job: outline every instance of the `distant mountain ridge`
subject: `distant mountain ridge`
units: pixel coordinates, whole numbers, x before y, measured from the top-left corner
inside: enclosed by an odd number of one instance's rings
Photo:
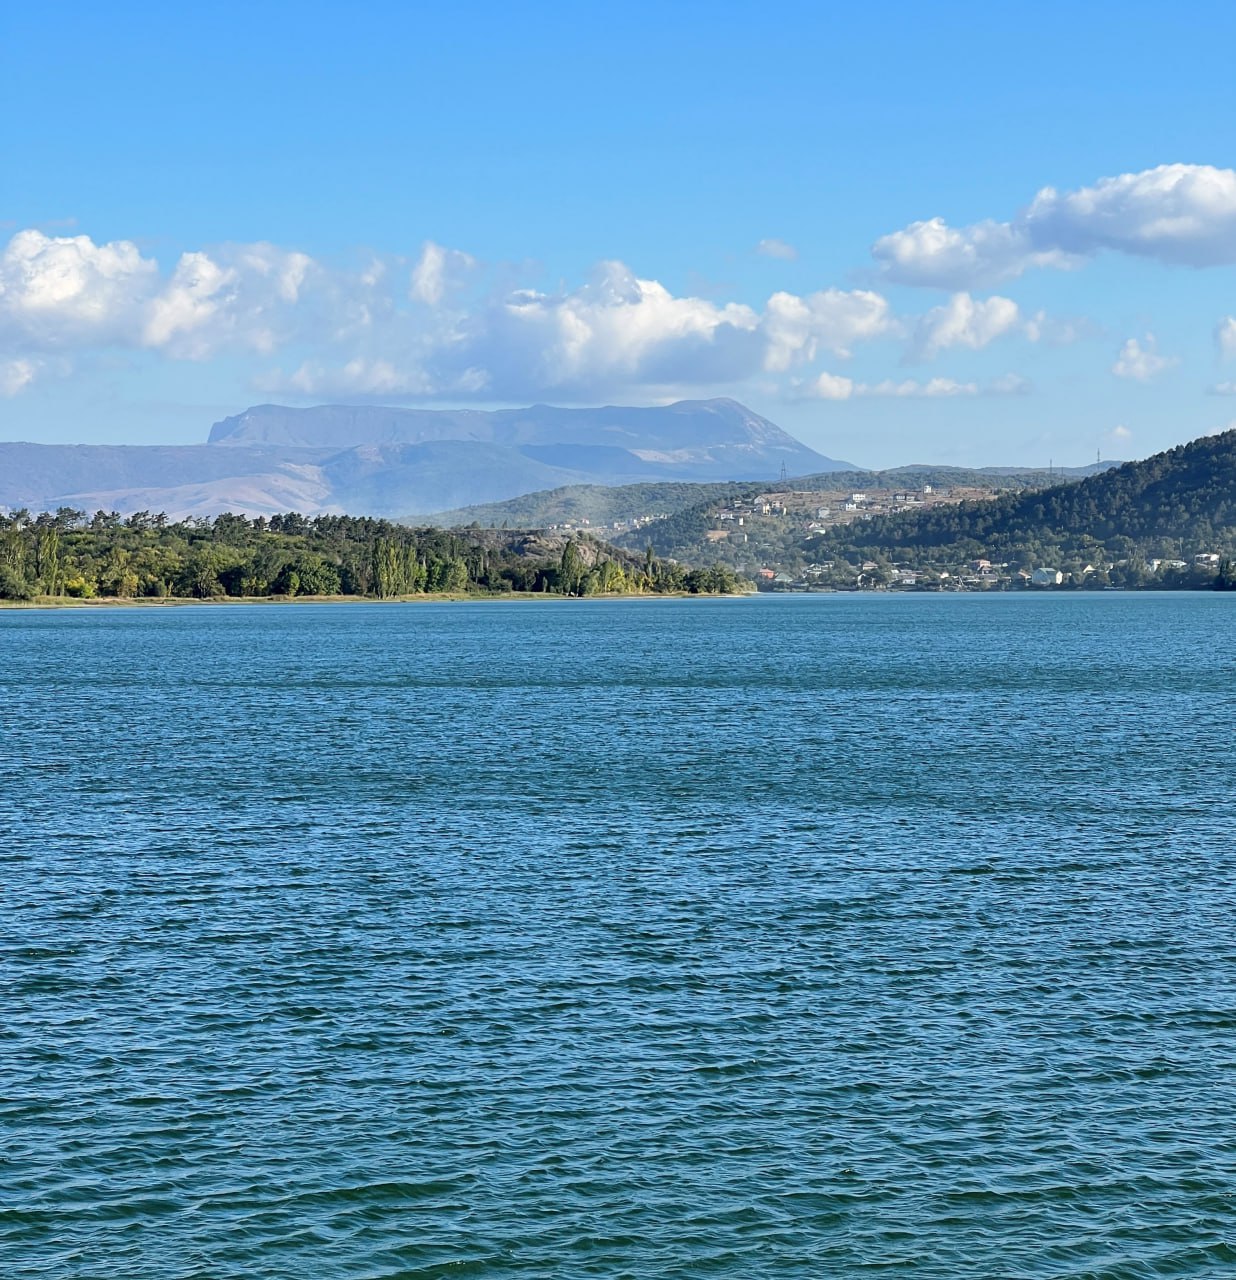
[[[306,514],[353,514],[400,518],[574,484],[616,485],[655,481],[773,480],[783,472],[847,470],[851,465],[823,456],[733,399],[716,399],[640,408],[620,407],[569,409],[540,405],[514,410],[425,410],[375,406],[255,407],[213,425],[206,446],[71,446],[0,444],[0,504],[11,507],[165,511],[174,518],[231,511],[254,515],[296,510]]]
[[[429,513],[428,517],[436,526],[457,527],[478,524],[483,527],[538,528],[565,522],[603,524],[633,520],[653,514],[672,515],[698,506],[705,508],[732,497],[755,494],[757,486],[749,482],[675,482],[669,481],[616,486],[576,485],[534,492],[503,501]],[[1083,467],[1046,469],[1007,467],[967,468],[918,464],[881,471],[833,471],[789,478],[766,485],[769,490],[832,490],[845,487],[868,490],[916,488],[926,484],[998,490],[1044,488],[1064,480],[1072,481],[1120,466],[1119,462],[1102,462]]]

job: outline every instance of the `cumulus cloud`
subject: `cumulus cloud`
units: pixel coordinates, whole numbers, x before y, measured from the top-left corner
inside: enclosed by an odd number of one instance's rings
[[[768,341],[763,367],[770,372],[782,372],[794,366],[814,361],[823,349],[847,359],[856,343],[900,333],[902,327],[885,298],[871,290],[844,291],[833,288],[802,297],[784,292],[774,293],[766,306],[762,326]]]
[[[1179,363],[1179,358],[1158,355],[1156,338],[1148,333],[1142,343],[1136,338],[1127,339],[1110,371],[1117,377],[1148,383],[1156,376]]]
[[[1164,262],[1200,267],[1236,263],[1236,170],[1200,165],[1172,164],[1102,179],[1091,186],[1064,193],[1046,186],[1009,222],[987,220],[958,229],[938,217],[916,222],[877,240],[871,250],[885,277],[900,283],[957,289],[986,285],[1017,276],[1034,267],[1072,268],[1105,249]]]
[[[810,380],[797,382],[792,386],[797,399],[847,400],[854,397],[857,384],[851,379],[842,375],[835,375],[824,371]]]
[[[767,238],[760,240],[756,246],[756,253],[762,256],[788,261],[795,261],[798,256],[798,251],[794,246],[783,240],[776,238]]]
[[[1121,425],[1117,425],[1108,432],[1106,437],[1110,442],[1120,444],[1127,442],[1132,438],[1132,432],[1127,426]]]
[[[929,359],[945,350],[957,347],[978,350],[1000,337],[1018,329],[1021,317],[1017,304],[1010,299],[996,295],[979,301],[966,292],[954,294],[945,304],[931,309],[919,320],[911,348],[912,358]]]
[[[912,379],[886,379],[876,383],[866,383],[826,372],[809,379],[795,381],[792,385],[792,398],[842,401],[861,398],[901,398],[924,399],[1016,395],[1027,394],[1031,388],[1030,383],[1019,375],[1009,374],[981,384],[975,381],[961,382],[945,377],[937,377],[924,381]]]
[[[459,285],[466,274],[476,268],[477,262],[471,255],[459,250],[446,248],[431,241],[426,241],[419,259],[412,270],[410,288],[410,297],[432,307],[441,304],[449,291]]]
[[[1224,396],[1231,396],[1236,395],[1236,381],[1229,380],[1217,383],[1208,388],[1208,393],[1213,395]]]
[[[231,344],[266,352],[286,336],[306,286],[318,269],[309,256],[262,243],[183,254],[167,279],[162,276],[157,262],[142,255],[135,244],[126,240],[96,245],[88,236],[52,237],[32,229],[14,234],[0,257],[0,334],[8,345],[23,351],[67,351],[88,347],[148,347],[162,349],[179,358],[202,359]]]
[[[82,343],[123,341],[140,319],[142,308],[159,285],[158,263],[142,256],[134,243],[123,241],[97,245],[88,236],[50,237],[35,229],[16,232],[0,256],[0,332],[10,341],[19,339],[34,349],[52,349]]]
[[[1217,324],[1215,331],[1215,342],[1220,355],[1225,359],[1236,359],[1236,317],[1226,316]]]
[[[882,295],[869,290],[828,289],[805,295],[776,292],[762,308],[677,294],[619,262],[602,262],[584,284],[552,290],[486,286],[479,264],[467,253],[427,241],[416,259],[375,258],[353,269],[336,268],[273,244],[224,244],[183,253],[166,271],[126,240],[100,246],[85,236],[56,238],[22,231],[0,253],[0,339],[15,360],[44,361],[90,350],[143,349],[177,360],[203,360],[228,351],[275,358],[256,382],[265,390],[305,396],[351,395],[378,398],[590,398],[622,392],[652,396],[693,392],[811,366],[824,352],[844,360],[859,343],[904,336],[906,328]],[[982,345],[981,331],[998,323],[992,300],[974,306],[968,329],[932,339],[936,350],[952,344]],[[16,393],[35,376],[24,365],[12,364],[2,385]]]
[[[1072,267],[1080,261],[1074,256],[1055,249],[1035,250],[1020,230],[1010,224],[987,221],[960,229],[949,227],[941,217],[915,222],[902,230],[880,237],[871,249],[885,276],[898,283],[949,288],[980,287],[1019,275],[1032,266]]]
[[[302,331],[310,320],[319,318],[316,305],[332,292],[322,268],[309,256],[266,243],[246,245],[226,245],[212,251],[183,253],[169,278],[149,302],[140,337],[141,345],[165,349],[176,358],[202,360],[232,346],[267,354]]]
[[[598,267],[589,283],[578,289],[554,294],[524,289],[495,300],[470,315],[459,327],[459,341],[443,353],[451,370],[464,366],[489,370],[489,384],[500,394],[526,394],[538,388],[584,394],[590,386],[673,386],[745,376],[758,367],[761,317],[751,308],[734,302],[720,305],[704,299],[675,296],[657,281],[639,278],[620,262],[605,262]]]

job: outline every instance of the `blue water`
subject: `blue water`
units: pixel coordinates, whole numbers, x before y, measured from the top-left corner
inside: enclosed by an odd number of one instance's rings
[[[750,600],[310,606],[0,613],[0,1276],[15,1278],[449,1277],[1123,1277],[1236,1275],[1236,844],[1233,834],[1234,598],[1105,596],[759,598]]]

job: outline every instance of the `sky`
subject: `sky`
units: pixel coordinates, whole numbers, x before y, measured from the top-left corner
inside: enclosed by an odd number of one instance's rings
[[[256,403],[383,403],[426,406],[631,403],[733,396],[831,457],[879,467],[918,462],[1045,465],[1140,457],[1236,423],[1236,6],[1226,3],[852,4],[557,4],[119,3],[3,6],[0,23],[0,440],[69,443],[199,443],[214,421]]]

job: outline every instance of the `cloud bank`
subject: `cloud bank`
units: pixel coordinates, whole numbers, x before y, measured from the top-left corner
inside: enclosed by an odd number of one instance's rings
[[[1104,250],[1175,264],[1204,267],[1236,263],[1236,170],[1203,165],[1173,164],[1099,180],[1093,185],[1065,193],[1046,186],[1010,222],[986,221],[955,229],[938,217],[920,221],[878,239],[871,251],[884,277],[897,283],[955,289],[988,286],[1038,267],[1072,269]]]
[[[930,360],[951,349],[979,350],[1006,333],[1034,337],[1012,300],[959,293],[921,316],[897,316],[886,298],[873,290],[828,288],[804,295],[776,291],[761,308],[676,294],[616,261],[600,262],[585,283],[552,291],[487,285],[484,269],[470,254],[427,241],[415,258],[379,257],[347,270],[269,243],[229,244],[181,254],[168,271],[128,240],[97,244],[85,235],[58,238],[30,229],[15,234],[0,254],[0,394],[17,395],[48,370],[66,370],[72,357],[108,350],[144,350],[177,360],[203,361],[225,353],[246,353],[263,366],[254,383],[266,392],[307,397],[508,400],[548,397],[584,400],[625,392],[655,397],[705,391],[757,377],[786,378],[826,357],[848,360],[861,344],[895,341],[915,360]]]
[[[1010,374],[982,383],[975,381],[959,382],[950,378],[938,377],[923,381],[913,379],[887,380],[872,384],[856,381],[844,376],[825,372],[809,380],[798,380],[794,386],[795,398],[840,401],[861,398],[927,399],[990,396],[1024,395],[1031,391],[1031,383],[1018,375]]]

